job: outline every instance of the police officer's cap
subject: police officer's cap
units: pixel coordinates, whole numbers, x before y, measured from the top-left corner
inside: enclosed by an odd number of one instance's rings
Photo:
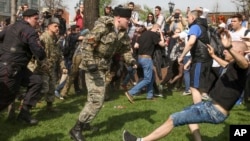
[[[52,17],[47,19],[44,21],[45,26],[47,26],[54,23],[59,24],[60,24],[60,22],[58,18]]]
[[[117,6],[116,8],[115,6],[114,12],[114,16],[118,16],[122,17],[129,18],[131,17],[131,13],[132,13],[131,9],[120,7],[122,6]]]
[[[23,16],[26,17],[31,17],[37,15],[39,15],[39,11],[34,9],[26,9],[28,10],[24,11]]]

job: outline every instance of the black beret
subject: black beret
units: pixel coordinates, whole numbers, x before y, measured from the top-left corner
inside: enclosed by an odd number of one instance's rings
[[[35,15],[39,15],[39,11],[37,10],[32,9],[28,9],[25,11],[24,12],[22,16],[26,17],[30,17]]]
[[[120,7],[115,7],[114,12],[114,16],[118,16],[122,17],[129,18],[131,17],[131,13],[132,13],[131,9]]]

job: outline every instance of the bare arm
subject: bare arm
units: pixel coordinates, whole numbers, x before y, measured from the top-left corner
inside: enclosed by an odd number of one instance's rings
[[[221,35],[221,40],[224,47],[232,56],[239,67],[243,69],[247,69],[249,65],[248,66],[248,62],[244,56],[245,55],[241,55],[244,53],[241,54],[234,49],[234,47],[232,47],[232,40],[230,34],[226,31],[224,31]],[[234,46],[236,45],[234,44],[233,44]]]
[[[194,44],[197,38],[195,37],[197,36],[191,35],[186,45],[185,46],[183,51],[180,57],[181,58],[182,58],[190,51]]]
[[[161,47],[165,47],[165,43],[164,39],[163,34],[164,33],[160,32],[160,37],[161,39],[159,43],[158,43]]]
[[[224,68],[230,63],[226,61],[221,58],[219,58],[219,57],[215,55],[214,50],[214,49],[211,45],[207,44],[208,48],[208,51],[211,57],[217,62]]]

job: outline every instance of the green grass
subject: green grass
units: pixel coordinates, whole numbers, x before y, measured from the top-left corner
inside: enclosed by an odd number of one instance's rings
[[[140,95],[136,97],[135,104],[130,104],[127,100],[122,90],[114,91],[110,92],[112,100],[105,102],[101,111],[91,124],[100,128],[99,132],[94,132],[88,131],[83,133],[87,141],[122,141],[122,131],[125,129],[138,136],[145,136],[164,122],[171,113],[181,110],[188,105],[192,104],[191,96],[182,96],[180,92],[174,92],[173,95],[168,95],[166,99],[158,97],[156,101],[145,101],[145,95]],[[6,121],[7,116],[6,112],[0,113],[0,141],[71,141],[68,132],[74,125],[83,106],[86,99],[86,91],[84,94],[79,96],[73,95],[66,100],[62,101],[57,99],[54,105],[62,111],[55,113],[48,113],[45,109],[45,102],[38,103],[36,107],[32,110],[33,116],[41,122],[36,126],[30,126],[26,124],[15,121]],[[229,125],[236,124],[250,124],[250,113],[244,105],[240,105],[234,107],[229,118],[224,123],[216,125],[208,124],[200,124],[203,141],[229,141]],[[164,138],[160,141],[186,141],[193,140],[187,126],[182,126],[174,129],[172,133],[167,137]],[[120,105],[126,107],[122,109],[114,107]],[[15,114],[19,114],[17,110]]]

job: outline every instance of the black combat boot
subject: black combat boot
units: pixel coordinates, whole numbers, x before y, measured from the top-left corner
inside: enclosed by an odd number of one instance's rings
[[[84,137],[82,135],[82,129],[83,123],[82,123],[78,120],[75,125],[70,131],[69,133],[71,137],[74,141],[85,141]]]
[[[48,112],[59,112],[60,110],[56,108],[53,107],[53,103],[51,102],[47,102],[46,109]]]
[[[38,122],[38,120],[32,118],[30,112],[31,106],[26,105],[22,105],[24,106],[22,107],[20,112],[17,118],[18,121],[23,121],[31,125],[36,125]]]
[[[95,132],[99,131],[99,128],[94,126],[91,126],[90,123],[83,123],[82,126],[82,130],[85,131],[91,131]]]

